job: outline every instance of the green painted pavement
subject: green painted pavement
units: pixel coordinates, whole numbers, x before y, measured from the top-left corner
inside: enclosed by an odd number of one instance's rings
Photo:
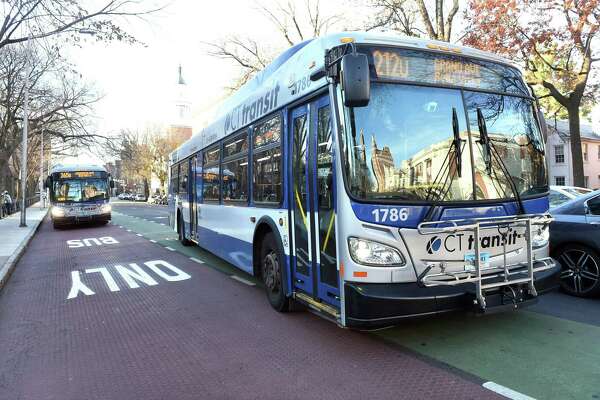
[[[571,321],[537,313],[521,311],[479,316],[458,313],[406,322],[398,327],[373,333],[378,338],[400,345],[474,375],[486,381],[492,381],[539,399],[581,399],[600,400],[600,327]],[[113,224],[121,225],[150,239],[156,240],[158,244],[170,247],[183,254],[205,261],[208,266],[230,275],[234,274],[257,283],[256,279],[215,256],[195,246],[185,247],[178,242],[176,233],[166,226],[150,221],[113,212]]]
[[[375,333],[378,337],[413,350],[479,377],[486,381],[492,381],[539,399],[600,399],[600,327],[521,310],[516,312],[478,316],[457,313],[416,321],[407,321],[404,325]]]
[[[112,220],[113,225],[122,226],[127,229],[129,229],[134,233],[142,234],[144,238],[154,240],[160,245],[164,247],[170,247],[183,254],[189,257],[193,257],[205,262],[207,266],[229,275],[237,275],[247,280],[258,283],[254,277],[226,262],[212,254],[196,246],[183,246],[178,240],[178,235],[168,226],[152,221],[134,217],[113,211]]]

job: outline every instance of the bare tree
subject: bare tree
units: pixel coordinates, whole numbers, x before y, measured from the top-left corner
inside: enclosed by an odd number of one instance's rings
[[[437,0],[425,2],[425,0],[371,0],[370,5],[375,11],[372,20],[366,24],[366,29],[370,30],[378,28],[383,28],[395,30],[410,36],[427,37],[431,39],[449,42],[452,38],[452,33],[454,20],[459,10],[459,4],[458,0]]]
[[[88,11],[79,1],[67,0],[5,0],[0,3],[0,48],[10,45],[25,42],[30,36],[33,40],[64,34],[75,40],[79,37],[79,31],[84,30],[89,31],[95,34],[98,40],[113,41],[113,40],[134,42],[135,38],[124,30],[115,20],[120,17],[144,16],[161,9],[161,7],[147,8],[141,8],[142,0],[106,0],[98,7]]]
[[[216,43],[205,43],[208,49],[207,53],[214,57],[229,60],[240,68],[240,75],[228,89],[236,90],[248,81],[258,72],[262,70],[285,48],[326,33],[334,26],[342,21],[342,17],[338,14],[328,14],[323,12],[321,0],[304,0],[301,10],[297,9],[295,3],[289,1],[278,1],[273,8],[262,5],[257,5],[257,9],[262,15],[275,29],[280,34],[269,46],[262,45],[256,40],[252,38],[245,38],[235,35],[230,36]]]
[[[56,54],[40,51],[27,54],[21,46],[10,46],[0,49],[0,187],[7,187],[16,177],[16,173],[7,166],[18,160],[21,142],[25,85],[25,74],[29,74],[30,109],[28,139],[34,148],[43,128],[47,140],[54,139],[55,151],[63,152],[76,146],[89,146],[103,137],[89,130],[89,119],[92,106],[98,99],[89,86],[83,83],[69,65]]]

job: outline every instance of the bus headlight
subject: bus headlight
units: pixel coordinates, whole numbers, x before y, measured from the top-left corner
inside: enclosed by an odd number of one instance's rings
[[[65,215],[65,211],[63,208],[55,206],[53,206],[51,212],[52,216],[55,217],[62,217]]]
[[[532,233],[532,248],[540,248],[546,246],[548,243],[550,234],[548,225],[537,227],[537,229],[534,229]]]
[[[365,265],[382,267],[386,266],[390,266],[394,267],[399,266],[403,266],[405,262],[404,258],[398,250],[392,247],[377,242],[351,237],[348,240],[350,255],[354,262]]]
[[[110,204],[105,204],[101,206],[101,213],[110,213],[112,210],[112,208]]]

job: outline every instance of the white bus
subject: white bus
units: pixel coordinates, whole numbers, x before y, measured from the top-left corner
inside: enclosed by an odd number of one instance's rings
[[[440,42],[380,34],[352,32],[311,39],[290,48],[223,104],[213,122],[170,155],[169,221],[183,243],[199,245],[246,272],[262,278],[270,305],[280,311],[288,310],[292,301],[303,304],[343,326],[360,328],[395,324],[405,318],[468,309],[484,312],[494,309],[513,309],[533,303],[539,294],[556,287],[560,267],[548,254],[548,186],[540,115],[534,98],[517,68],[496,55]]]
[[[51,208],[51,217],[55,228],[87,222],[95,222],[106,224],[111,218],[110,189],[114,187],[114,183],[104,166],[88,164],[64,165],[60,164],[53,167],[45,182],[45,187],[49,189],[49,196]]]

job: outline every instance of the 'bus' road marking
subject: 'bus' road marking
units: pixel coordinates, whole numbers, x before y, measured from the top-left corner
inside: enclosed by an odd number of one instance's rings
[[[491,381],[483,383],[483,387],[494,392],[513,400],[535,400],[535,398],[526,395],[519,392],[513,390],[507,387],[503,386]]]
[[[118,241],[112,237],[106,236],[107,237],[93,238],[77,239],[67,240],[66,242],[69,248],[89,247],[94,245],[98,246],[110,244],[118,244]]]
[[[235,275],[231,275],[230,277],[235,280],[250,286],[255,286],[255,283],[247,280]]]
[[[190,257],[191,260],[195,262],[200,264],[204,264],[204,261],[198,259],[193,257]]]
[[[129,268],[122,265],[116,265],[112,268],[118,273],[128,286],[132,289],[140,288],[140,283],[151,287],[160,283],[139,265],[135,263],[129,263]],[[151,260],[142,264],[156,275],[168,282],[175,282],[190,279],[190,275],[173,265],[163,260]],[[75,298],[81,293],[86,296],[94,295],[96,293],[86,285],[82,280],[83,271],[71,271],[72,285],[67,297],[68,300]],[[108,288],[112,292],[117,292],[121,290],[113,276],[108,268],[104,267],[85,269],[86,276],[89,274],[98,273],[102,276]]]
[[[175,251],[175,249],[167,246],[165,248],[170,251]]]

